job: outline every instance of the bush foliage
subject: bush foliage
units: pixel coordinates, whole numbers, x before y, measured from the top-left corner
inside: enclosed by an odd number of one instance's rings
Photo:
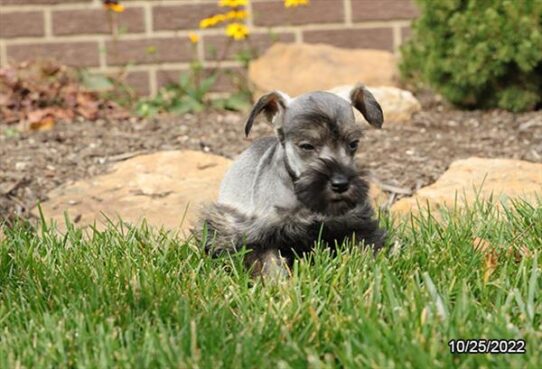
[[[488,108],[497,107],[513,111],[531,110],[542,103],[542,0],[416,0],[422,13],[413,26],[413,36],[402,49],[401,74],[407,81],[429,85],[454,104],[469,108]]]

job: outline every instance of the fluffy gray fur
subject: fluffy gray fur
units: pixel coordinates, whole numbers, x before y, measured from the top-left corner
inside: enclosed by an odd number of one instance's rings
[[[258,114],[263,113],[273,125],[276,135],[257,140],[235,160],[222,182],[218,201],[202,211],[200,222],[208,228],[210,236],[205,246],[207,251],[214,255],[225,251],[230,252],[239,250],[244,245],[252,251],[246,258],[246,263],[257,274],[283,274],[295,256],[311,251],[318,239],[331,246],[353,238],[377,250],[383,245],[385,232],[379,228],[367,195],[368,185],[363,174],[356,167],[354,158],[362,133],[362,128],[355,120],[352,107],[357,108],[371,125],[380,128],[383,122],[382,110],[370,92],[360,84],[351,91],[349,101],[334,94],[325,92],[315,92],[306,94],[293,99],[283,93],[276,91],[263,96],[255,105],[250,114],[244,130],[248,136]]]

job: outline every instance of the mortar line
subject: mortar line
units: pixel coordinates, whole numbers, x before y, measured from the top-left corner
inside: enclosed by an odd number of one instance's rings
[[[277,33],[294,33],[302,31],[323,30],[348,29],[388,28],[394,25],[401,27],[410,25],[410,21],[370,21],[372,22],[355,23],[348,27],[343,23],[332,23],[323,25],[313,24],[306,25],[302,27],[298,26],[283,26],[273,27],[272,30]],[[30,44],[40,42],[88,42],[100,40],[104,37],[111,37],[106,34],[83,34],[79,35],[54,35],[48,38],[41,37],[23,37],[12,39],[3,39],[10,45],[19,45]],[[163,31],[155,31],[150,34],[151,38],[175,38],[187,36],[192,30],[165,30]],[[150,36],[143,32],[141,33],[130,33],[121,35],[123,40],[144,40]],[[210,36],[223,35],[223,29],[200,30],[199,32],[203,36]],[[252,31],[253,35],[265,35],[269,33],[269,28],[263,27],[254,27]]]
[[[344,12],[345,18],[345,23],[347,26],[351,26],[353,24],[352,15],[352,5],[351,1],[353,0],[344,0],[343,3]]]
[[[52,39],[53,37],[52,13],[50,9],[46,9],[43,11],[44,23],[44,32],[45,30],[44,37],[46,39]]]
[[[204,42],[203,38],[200,37],[200,41],[197,43],[197,47],[196,49],[197,53],[197,57],[199,61],[203,63],[205,60],[205,53]]]
[[[250,27],[250,29],[254,28],[254,19],[253,12],[252,1],[248,1],[247,4],[247,6],[245,8],[248,13],[248,16],[246,24]]]
[[[303,29],[301,28],[297,28],[295,34],[295,42],[299,44],[303,42]]]
[[[144,14],[145,34],[148,36],[152,36],[153,32],[153,17],[152,15],[153,11],[153,7],[150,3],[146,3],[145,5],[144,3]]]
[[[393,44],[394,54],[396,54],[396,56],[399,52],[399,47],[401,43],[401,31],[400,26],[396,25],[398,24],[393,24],[392,28],[393,32]]]
[[[69,3],[47,4],[40,5],[32,4],[6,5],[2,5],[2,11],[17,11],[40,10],[50,9],[55,10],[76,10],[101,8],[102,4],[100,0],[96,0],[91,3],[87,3],[73,4]],[[153,5],[183,5],[206,4],[216,4],[218,0],[157,0],[153,1]],[[140,1],[132,1],[123,4],[127,7],[140,7],[149,4],[149,0],[142,0]]]
[[[106,41],[102,38],[103,39],[98,40],[98,48],[99,58],[100,70],[105,70],[107,67],[107,50],[105,42]]]
[[[155,67],[159,70],[169,70],[186,69],[190,68],[190,62],[168,62],[164,63],[148,64],[131,65],[128,67],[129,71],[138,71],[147,70],[151,67]],[[233,60],[229,60],[220,62],[220,66],[227,68],[237,67],[241,67],[241,63],[237,61]],[[125,68],[121,65],[109,65],[104,69],[107,71],[117,71],[120,69]],[[203,61],[203,67],[214,67],[218,65],[218,61]],[[89,70],[100,71],[100,67],[90,67]]]
[[[156,96],[158,91],[157,70],[156,66],[152,66],[148,68],[149,76],[149,88],[150,96]]]
[[[7,57],[7,49],[5,41],[1,40],[0,41],[0,66],[4,66],[7,65],[8,62]]]

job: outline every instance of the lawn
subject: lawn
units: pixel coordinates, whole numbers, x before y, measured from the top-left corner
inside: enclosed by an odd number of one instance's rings
[[[144,224],[136,227],[113,223],[104,231],[84,232],[73,227],[63,236],[43,223],[37,228],[23,224],[4,230],[4,239],[0,241],[0,368],[372,368],[539,368],[542,361],[542,313],[540,263],[542,259],[542,207],[519,203],[501,214],[488,204],[476,204],[468,211],[438,215],[438,221],[429,215],[392,223],[388,217],[382,217],[382,224],[390,230],[390,248],[375,257],[369,252],[344,248],[334,257],[321,248],[309,259],[296,263],[290,279],[280,282],[252,280],[240,265],[240,256],[211,260],[201,253],[195,241],[179,239],[175,234],[152,230]],[[451,354],[447,341],[461,338],[526,339],[526,354]]]

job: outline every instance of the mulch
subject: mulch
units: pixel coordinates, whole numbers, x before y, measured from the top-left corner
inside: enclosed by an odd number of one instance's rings
[[[11,124],[0,123],[0,220],[29,216],[29,211],[37,202],[46,200],[49,191],[62,184],[107,172],[113,163],[141,154],[165,150],[194,149],[233,158],[249,145],[250,140],[272,132],[270,127],[263,122],[256,125],[251,134],[251,139],[245,138],[243,132],[244,114],[229,112],[209,112],[199,115],[188,114],[181,117],[162,117],[158,119],[110,121],[100,119],[94,122],[79,120],[73,123],[58,123],[51,130],[16,132]],[[359,162],[371,170],[387,191],[394,193],[399,198],[435,181],[454,160],[473,156],[493,158],[498,157],[519,159],[542,163],[542,111],[517,114],[498,110],[484,111],[462,111],[451,108],[433,99],[425,99],[423,112],[416,114],[410,124],[385,124],[382,130],[369,129],[360,147]]]

